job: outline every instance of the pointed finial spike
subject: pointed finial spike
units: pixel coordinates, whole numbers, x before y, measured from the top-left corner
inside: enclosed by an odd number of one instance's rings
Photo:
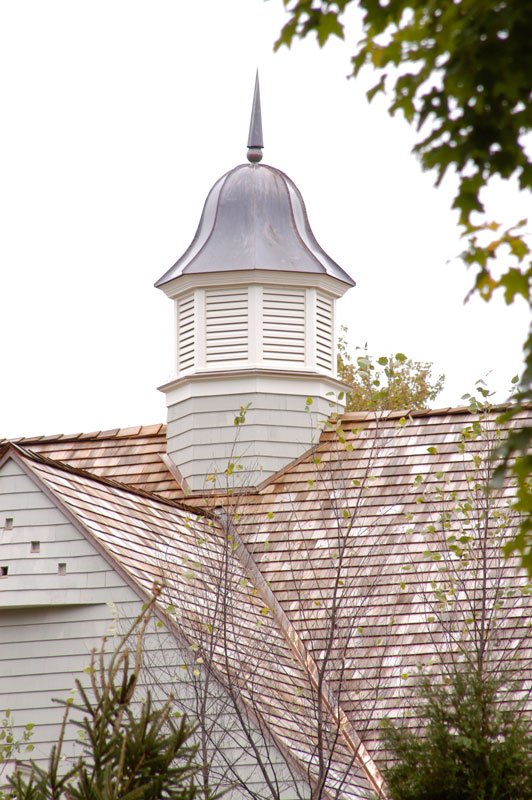
[[[248,139],[248,149],[247,158],[252,163],[258,163],[262,158],[262,150],[264,146],[263,142],[262,125],[260,97],[259,81],[258,70],[257,70],[249,132]]]

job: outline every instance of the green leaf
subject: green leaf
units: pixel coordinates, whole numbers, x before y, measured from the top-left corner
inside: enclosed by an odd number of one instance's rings
[[[293,39],[296,34],[297,28],[297,19],[294,18],[285,24],[278,39],[274,45],[274,51],[276,51],[283,45],[290,47]]]
[[[505,302],[510,305],[517,295],[521,295],[527,302],[530,298],[530,276],[528,272],[524,273],[520,270],[516,268],[510,268],[505,274],[501,276],[499,283],[505,289],[504,294]]]
[[[365,93],[369,102],[371,102],[376,95],[380,92],[384,92],[386,88],[386,81],[387,75],[383,74],[380,79],[381,80]],[[380,58],[381,50],[380,48],[376,48],[374,52],[376,57]]]
[[[343,26],[339,21],[337,12],[330,12],[323,14],[321,12],[317,28],[317,36],[320,47],[323,47],[330,35],[335,35],[342,39],[344,38]]]

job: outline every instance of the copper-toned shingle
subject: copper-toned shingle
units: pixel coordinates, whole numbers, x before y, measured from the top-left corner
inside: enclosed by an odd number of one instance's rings
[[[41,437],[16,440],[18,444],[56,460],[102,477],[106,477],[149,492],[157,488],[157,492],[167,499],[179,499],[183,497],[183,493],[161,458],[166,453],[166,426],[160,425],[139,426],[102,432]]]

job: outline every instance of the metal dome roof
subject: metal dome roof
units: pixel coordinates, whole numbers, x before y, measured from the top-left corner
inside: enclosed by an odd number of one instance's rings
[[[241,270],[261,270],[327,274],[351,286],[355,283],[346,272],[333,261],[317,243],[309,224],[303,199],[295,184],[280,170],[261,164],[263,144],[259,83],[257,72],[248,141],[248,164],[239,165],[219,179],[208,194],[196,234],[190,246],[172,267],[155,284],[157,288],[182,275]]]
[[[158,287],[179,276],[189,274],[253,269],[325,274],[332,276],[350,285],[355,284],[347,273],[328,256],[315,239],[309,224],[303,199],[298,189],[288,176],[271,166],[250,163],[238,166],[221,177],[209,192],[195,237],[187,250],[171,268],[155,283]]]

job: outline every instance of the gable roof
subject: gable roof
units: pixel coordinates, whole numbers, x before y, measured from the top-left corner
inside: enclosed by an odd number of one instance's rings
[[[220,566],[225,557],[231,580],[232,655],[226,664],[215,647],[213,664],[222,685],[237,684],[250,711],[261,715],[271,736],[303,772],[315,753],[316,733],[312,714],[320,676],[326,679],[320,698],[328,709],[331,739],[339,733],[329,783],[331,794],[340,786],[343,766],[357,762],[342,793],[357,799],[381,783],[373,758],[379,751],[378,728],[383,716],[399,717],[412,702],[411,684],[419,668],[450,650],[452,643],[439,624],[443,611],[438,599],[442,563],[434,555],[441,551],[444,514],[449,513],[453,533],[479,521],[469,518],[464,504],[490,470],[489,450],[496,436],[496,410],[485,416],[485,436],[472,435],[462,448],[464,427],[473,430],[477,417],[464,408],[405,414],[345,414],[323,431],[318,446],[252,491],[224,498],[229,521],[207,510],[199,517],[163,463],[164,426],[64,437],[18,440],[18,457],[146,594],[155,581],[165,583],[165,600],[181,608],[179,620],[167,620],[188,645],[202,643],[201,632],[219,594]],[[529,591],[519,592],[490,646],[496,659],[518,659],[520,670],[532,664],[529,622],[531,603]],[[505,487],[477,516],[488,511],[490,533],[497,533],[497,515],[510,515],[511,487]],[[493,551],[490,583],[485,588],[492,600],[496,591],[497,551]],[[509,582],[517,590],[527,582],[515,571]],[[475,592],[475,585],[466,585],[460,591]],[[330,637],[332,614],[336,636]]]
[[[24,448],[19,443],[6,446],[2,461],[10,456],[17,459],[78,526],[117,567],[130,583],[148,599],[156,585],[164,587],[158,613],[178,635],[181,646],[189,651],[201,648],[207,622],[215,641],[211,665],[221,686],[237,685],[240,698],[252,715],[260,714],[262,726],[305,778],[312,777],[317,734],[311,709],[315,703],[316,688],[308,655],[289,625],[279,624],[281,611],[266,605],[270,598],[242,545],[232,546],[227,527],[208,513],[200,515],[179,504],[135,492],[129,488],[60,464]],[[377,769],[355,731],[342,731],[341,740],[335,745],[335,761],[349,766],[350,783],[344,790],[345,797],[362,798],[382,783]],[[230,609],[221,618],[217,611],[221,601],[219,578],[230,576]],[[223,649],[217,643],[223,627],[230,627],[230,640]],[[333,763],[330,776],[331,785],[343,783],[341,768],[336,775]],[[179,609],[177,621],[166,615],[164,609],[169,604]],[[232,541],[239,535],[232,531]]]

